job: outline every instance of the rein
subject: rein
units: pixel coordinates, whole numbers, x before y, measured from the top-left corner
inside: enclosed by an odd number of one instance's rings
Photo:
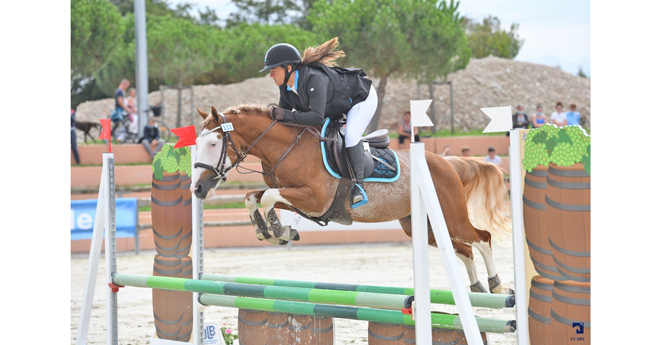
[[[197,162],[193,163],[195,168],[200,167],[211,171],[217,175],[212,179],[222,179],[223,184],[226,180],[226,174],[234,168],[239,166],[247,156],[249,152],[256,144],[278,121],[274,120],[266,130],[260,134],[254,142],[246,150],[239,153],[239,151],[231,135],[231,131],[226,131],[222,138],[223,144],[221,155],[217,164],[215,167],[204,163]],[[305,126],[301,132],[297,135],[295,140],[283,155],[279,159],[269,172],[255,170],[243,167],[250,171],[246,173],[259,173],[268,176],[273,184],[276,185],[272,176],[275,170],[296,145],[300,146],[299,141],[304,133],[309,130],[311,133],[320,138],[320,134],[310,130],[310,128]],[[237,160],[229,166],[225,168],[225,164],[228,150],[227,140],[230,141],[234,151],[237,155]],[[222,120],[222,124],[201,135],[207,135],[221,128],[223,124],[227,123],[226,119],[224,114],[220,113]],[[247,174],[237,170],[238,173]]]

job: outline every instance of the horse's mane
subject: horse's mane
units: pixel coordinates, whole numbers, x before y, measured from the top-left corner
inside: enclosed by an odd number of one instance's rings
[[[345,56],[344,50],[335,51],[339,43],[337,37],[334,38],[322,44],[317,47],[309,47],[304,51],[302,60],[300,65],[322,64],[330,67],[337,66],[336,61],[338,59]]]
[[[241,104],[241,105],[230,107],[221,112],[223,114],[238,114],[246,112],[255,112],[259,115],[264,115],[268,114],[269,109],[267,106],[251,104]],[[210,116],[203,120],[202,125],[205,126],[209,124],[212,120],[214,119]]]

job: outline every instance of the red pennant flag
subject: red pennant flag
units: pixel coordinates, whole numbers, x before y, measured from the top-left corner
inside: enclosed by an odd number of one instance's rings
[[[99,136],[99,139],[103,139],[110,140],[111,130],[111,119],[101,119],[99,120],[102,126],[102,130]]]
[[[178,136],[179,138],[177,142],[174,147],[175,148],[191,146],[196,144],[196,135],[195,128],[192,124],[191,126],[184,127],[171,129],[171,132]]]
[[[104,139],[108,140],[108,152],[110,153],[112,152],[111,147],[111,119],[101,119],[98,121],[100,121],[102,128],[101,132],[99,135],[99,139]]]

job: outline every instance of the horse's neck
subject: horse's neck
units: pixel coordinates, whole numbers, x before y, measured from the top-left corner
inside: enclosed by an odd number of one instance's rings
[[[282,160],[285,155],[290,156],[292,155],[300,157],[305,160],[313,159],[316,151],[320,154],[320,150],[313,150],[307,146],[313,146],[314,140],[309,139],[314,137],[312,133],[304,133],[297,142],[297,136],[303,129],[299,131],[292,131],[288,128],[276,125],[260,138],[259,137],[263,131],[242,138],[248,146],[254,145],[247,154],[254,156],[260,160],[267,169],[272,167]],[[305,150],[305,155],[301,156],[301,150]],[[281,165],[276,169],[280,170]]]

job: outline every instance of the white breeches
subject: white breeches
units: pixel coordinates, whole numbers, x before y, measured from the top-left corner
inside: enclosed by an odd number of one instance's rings
[[[347,115],[347,119],[345,139],[345,147],[352,147],[358,144],[362,137],[366,128],[369,124],[376,110],[378,103],[378,99],[376,91],[372,85],[367,98],[363,101],[354,105],[349,111]]]

